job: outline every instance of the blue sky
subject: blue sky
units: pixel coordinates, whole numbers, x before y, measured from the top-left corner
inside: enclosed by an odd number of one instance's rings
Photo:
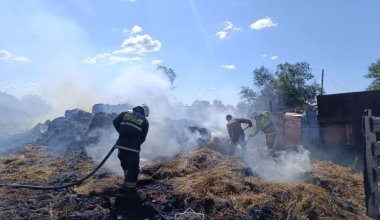
[[[293,0],[284,1],[276,0],[227,0],[223,1],[209,0],[114,0],[107,1],[93,0],[67,0],[63,1],[23,0],[18,1],[0,0],[0,90],[21,97],[28,94],[35,94],[61,101],[74,98],[78,103],[105,101],[112,96],[112,85],[122,86],[114,81],[122,74],[144,70],[140,77],[146,77],[145,73],[152,71],[158,63],[173,68],[177,74],[175,94],[178,101],[188,104],[197,99],[204,100],[221,100],[227,104],[237,105],[241,86],[252,86],[252,70],[263,65],[274,71],[277,64],[286,62],[293,63],[300,61],[309,62],[319,82],[322,69],[325,69],[325,89],[328,94],[345,92],[362,91],[369,85],[370,80],[363,78],[369,65],[380,58],[380,1],[376,0],[355,1],[351,0],[325,0],[315,1]],[[114,103],[122,100],[122,92],[112,97]],[[134,83],[140,83],[136,76]],[[101,95],[105,99],[97,99]]]

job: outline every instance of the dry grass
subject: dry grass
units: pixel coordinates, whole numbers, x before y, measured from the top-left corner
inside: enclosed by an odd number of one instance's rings
[[[155,174],[155,177],[161,179],[169,179],[173,177],[178,177],[185,176],[192,173],[199,171],[200,169],[204,169],[215,166],[215,164],[221,161],[222,156],[218,153],[204,148],[205,149],[185,153],[167,162],[166,162],[164,166],[159,166]],[[152,165],[155,166],[157,165]]]
[[[236,171],[242,167],[240,163],[236,160],[232,158],[225,158],[224,160],[220,160],[220,163],[213,163],[213,166],[203,169],[198,169],[194,172],[190,174],[183,177],[175,178],[169,181],[175,186],[175,189],[178,193],[190,195],[196,197],[204,197],[206,196],[223,198],[232,194],[241,192],[243,188],[241,184],[240,185],[239,175]]]
[[[79,218],[84,219],[106,219],[109,214],[110,210],[103,207],[101,198],[93,195],[104,193],[103,191],[110,187],[117,188],[117,184],[122,182],[121,178],[117,178],[111,175],[106,175],[104,178],[90,179],[84,182],[82,185],[61,191],[37,191],[26,189],[13,189],[4,187],[0,187],[0,219],[63,219]],[[43,149],[37,146],[23,148],[19,151],[23,154],[0,159],[0,183],[23,183],[35,185],[47,185],[52,180],[56,181],[65,178],[74,178],[70,181],[76,180],[76,175],[70,176],[76,172],[79,176],[89,173],[95,167],[92,162],[87,160],[81,161],[76,158],[55,158],[50,154],[46,153]]]
[[[107,189],[111,187],[116,188],[120,186],[123,182],[123,178],[119,177],[117,177],[111,176],[113,177],[109,177],[100,179],[96,179],[92,178],[86,181],[82,184],[78,186],[73,187],[73,192],[76,194],[81,195],[88,196],[96,194],[100,194],[104,192]]]
[[[145,177],[173,186],[173,193],[183,199],[194,198],[198,201],[212,200],[211,210],[207,211],[208,216],[212,219],[233,219],[241,215],[243,219],[261,215],[263,219],[316,219],[370,219],[365,216],[363,181],[362,174],[353,172],[350,168],[344,167],[328,162],[318,162],[314,164],[312,169],[305,180],[289,184],[277,183],[264,180],[258,177],[242,177],[241,172],[244,166],[237,160],[232,157],[225,157],[214,151],[205,148],[186,153],[177,157],[170,161],[153,166],[152,173],[148,176],[140,175],[140,180]],[[117,189],[119,185],[123,182],[123,178],[110,175],[106,175],[99,177],[95,176],[82,184],[61,192],[43,193],[26,189],[20,189],[14,190],[0,187],[0,219],[19,219],[32,218],[39,213],[43,213],[51,219],[74,218],[78,213],[84,216],[107,216],[110,212],[96,198],[104,197],[112,193],[109,188]],[[90,160],[78,161],[72,165],[72,158],[54,158],[37,147],[30,147],[22,150],[23,154],[0,159],[0,182],[27,182],[37,184],[44,184],[64,173],[69,174],[76,173],[80,176],[88,174],[95,166]],[[156,201],[160,201],[161,194],[157,193]],[[206,212],[198,209],[196,211]]]
[[[33,146],[20,149],[21,155],[11,156],[3,160],[1,165],[0,174],[1,174],[0,179],[3,182],[23,182],[44,183],[56,174],[56,166],[54,166],[54,162],[52,159],[51,155],[45,152],[40,148],[36,146]]]
[[[265,210],[265,219],[290,219],[294,217],[301,219],[308,219],[317,217],[321,219],[370,219],[365,216],[364,199],[364,192],[362,174],[353,172],[351,169],[327,162],[316,162],[306,181],[301,181],[289,184],[277,183],[261,179],[257,177],[250,177],[240,178],[240,171],[243,166],[240,162],[230,157],[224,157],[217,153],[206,149],[202,149],[182,155],[167,163],[161,164],[155,176],[166,176],[171,177],[163,180],[174,186],[174,191],[185,198],[212,199],[215,207],[224,205],[224,209],[220,208],[219,215],[223,216],[220,212],[224,213],[226,219],[231,218],[231,206],[233,212],[239,212],[247,216],[252,215],[252,212]]]

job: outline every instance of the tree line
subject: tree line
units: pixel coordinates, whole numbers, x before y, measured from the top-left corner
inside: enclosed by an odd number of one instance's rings
[[[269,110],[278,111],[299,108],[312,108],[316,103],[316,96],[324,93],[323,89],[320,84],[316,82],[316,77],[312,74],[312,70],[309,63],[305,62],[298,62],[294,64],[287,63],[277,65],[276,69],[272,71],[263,66],[254,69],[252,74],[253,84],[257,89],[256,91],[249,87],[242,87],[240,93],[240,102],[238,105],[238,109],[255,110]],[[371,64],[368,68],[368,73],[364,76],[367,78],[373,79],[372,83],[368,86],[367,90],[380,90],[380,59],[376,62]]]
[[[320,84],[316,82],[316,77],[312,74],[312,70],[309,63],[305,62],[298,62],[294,64],[287,63],[278,64],[275,70],[272,71],[263,66],[254,69],[252,74],[253,86],[258,89],[255,90],[249,87],[242,87],[239,94],[240,96],[240,101],[237,107],[238,109],[246,111],[255,110],[269,110],[278,111],[299,108],[312,108],[316,103],[316,97],[320,94],[325,94]],[[363,76],[372,80],[371,84],[367,87],[367,91],[376,90],[380,90],[380,59],[368,66],[368,73]],[[174,82],[177,77],[177,75],[173,69],[162,65],[158,65],[157,70],[162,72],[169,80],[174,89]]]

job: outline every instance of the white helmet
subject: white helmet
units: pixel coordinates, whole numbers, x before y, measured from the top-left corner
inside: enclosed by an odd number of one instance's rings
[[[142,104],[141,107],[143,107],[145,116],[146,117],[150,116],[149,115],[149,108],[146,104]]]

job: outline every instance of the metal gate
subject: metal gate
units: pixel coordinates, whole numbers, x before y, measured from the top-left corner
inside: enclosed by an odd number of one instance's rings
[[[366,214],[370,217],[375,218],[379,218],[380,192],[379,194],[378,184],[380,181],[380,169],[379,165],[380,147],[380,141],[376,139],[376,133],[380,131],[380,117],[372,116],[372,110],[368,109],[364,111],[363,122],[363,131],[365,135],[366,146],[365,150],[364,159],[364,182],[365,194]]]

